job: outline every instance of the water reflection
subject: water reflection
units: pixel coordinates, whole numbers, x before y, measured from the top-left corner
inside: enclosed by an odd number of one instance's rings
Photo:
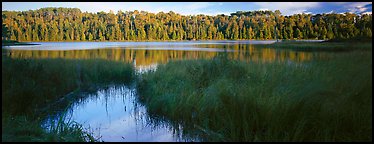
[[[100,90],[95,93],[86,95],[84,99],[79,100],[73,103],[68,109],[66,116],[65,121],[72,120],[81,124],[86,128],[90,128],[96,137],[101,137],[101,140],[107,142],[134,142],[138,141],[147,142],[152,142],[197,141],[186,137],[181,133],[182,126],[172,126],[165,122],[152,120],[152,119],[148,114],[145,107],[137,102],[136,97],[136,89],[123,86],[112,86],[108,88]],[[46,122],[53,120],[57,120],[59,117],[55,115],[46,120]]]
[[[116,47],[105,48],[85,50],[22,50],[8,49],[6,54],[13,58],[55,58],[78,59],[102,59],[132,63],[138,68],[142,68],[158,64],[164,64],[171,60],[196,59],[210,59],[223,52],[227,52],[228,58],[246,61],[259,62],[261,63],[279,61],[287,61],[300,62],[312,60],[314,58],[320,58],[324,57],[324,53],[306,52],[287,50],[268,48],[256,48],[256,45],[239,43],[237,44],[212,44],[202,43],[202,44],[185,47],[181,44],[177,45],[180,47],[163,47],[142,46],[140,45],[132,48]],[[204,49],[210,49],[208,51]]]

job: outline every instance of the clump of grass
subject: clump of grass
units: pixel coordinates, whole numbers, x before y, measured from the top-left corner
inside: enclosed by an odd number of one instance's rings
[[[22,142],[23,141],[42,141],[43,137],[45,137],[45,133],[38,123],[36,122],[32,122],[29,120],[24,116],[14,116],[6,115],[2,114],[2,142],[7,142],[18,141]]]
[[[62,116],[57,122],[57,123],[49,126],[48,130],[44,129],[40,126],[40,122],[37,120],[32,120],[24,116],[14,116],[6,115],[2,119],[2,141],[5,142],[64,142],[97,142],[99,139],[94,138],[91,133],[86,132],[81,125],[75,122],[64,122]]]
[[[356,37],[348,38],[336,38],[324,41],[327,42],[347,42],[354,43],[361,42],[359,43],[366,42],[372,42],[372,38],[371,37],[361,36],[354,36]]]
[[[6,46],[21,45],[40,45],[38,44],[34,44],[22,42],[20,42],[13,40],[2,40],[2,46]]]
[[[289,49],[301,51],[327,51],[331,52],[346,51],[361,50],[365,51],[373,49],[372,48],[372,42],[371,40],[369,41],[364,41],[359,44],[356,43],[358,42],[352,41],[338,41],[318,42],[305,42],[291,41],[279,42],[267,45],[260,45],[263,47],[278,48],[285,49]]]
[[[51,142],[58,141],[66,141],[71,142],[75,141],[88,142],[95,142],[99,141],[99,138],[94,138],[93,134],[88,132],[84,129],[82,125],[76,122],[66,118],[67,114],[67,109],[65,109],[60,115],[57,120],[55,119],[51,119],[47,125],[47,132],[48,134],[46,138],[46,141],[53,141]]]
[[[52,103],[60,102],[58,107],[62,108],[67,107],[72,101],[65,101],[59,102],[59,100],[69,93],[83,91],[93,91],[101,87],[112,84],[130,84],[135,76],[134,67],[130,64],[126,63],[101,60],[77,60],[55,59],[12,59],[8,57],[2,57],[2,111],[3,141],[96,141],[93,137],[84,132],[80,124],[72,122],[59,122],[57,127],[52,131],[46,132],[41,128],[41,121],[49,112],[45,113],[40,112],[43,108],[53,112],[53,108],[48,106]]]
[[[12,114],[35,114],[35,109],[42,108],[48,104],[55,101],[70,92],[78,90],[93,90],[106,85],[116,83],[130,83],[134,77],[134,69],[132,65],[125,63],[101,60],[75,60],[53,59],[11,59],[7,57],[3,57],[2,60],[2,110]]]
[[[210,60],[188,60],[171,62],[165,65],[160,65],[156,71],[143,74],[138,84],[139,99],[147,106],[148,111],[184,125],[184,133],[198,129],[201,133],[196,135],[206,141],[372,141],[372,90],[371,51],[354,51],[347,53],[338,53],[332,56],[327,60],[316,60],[299,64],[295,64],[284,62],[265,63],[245,62],[230,60],[220,57]]]

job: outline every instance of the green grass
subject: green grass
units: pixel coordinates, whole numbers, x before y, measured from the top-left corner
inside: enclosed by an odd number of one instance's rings
[[[367,42],[372,42],[372,37],[360,36],[355,36],[357,37],[347,38],[336,38],[324,41],[327,42],[346,42],[355,43],[360,42],[358,43]]]
[[[41,121],[32,120],[24,116],[11,116],[7,116],[2,118],[2,141],[5,142],[96,142],[100,140],[93,138],[92,134],[83,129],[82,125],[75,122],[64,122],[62,116],[59,120],[57,124],[52,125],[45,129],[40,126]]]
[[[23,42],[19,42],[14,40],[2,40],[2,46],[6,46],[21,45],[40,45],[38,44],[32,44]]]
[[[74,99],[65,98],[67,94],[74,92],[74,94],[81,92],[93,91],[111,84],[130,84],[135,77],[133,65],[127,63],[102,60],[77,60],[55,59],[13,59],[3,56],[2,61],[2,122],[3,141],[87,141],[92,139],[84,139],[83,135],[90,136],[85,134],[79,124],[59,122],[60,130],[47,132],[42,130],[41,125],[41,120],[48,114],[52,114],[55,108],[66,108]]]
[[[7,57],[2,57],[2,90],[2,110],[12,114],[33,114],[36,108],[42,108],[48,104],[57,100],[63,96],[73,91],[81,91],[94,90],[101,86],[105,86],[114,83],[130,83],[134,76],[134,72],[133,68],[130,64],[101,60],[75,60],[53,59],[11,59]]]
[[[176,123],[182,123],[184,127],[183,133],[202,137],[204,141],[372,141],[372,58],[371,49],[366,51],[355,51],[332,54],[328,59],[305,62],[300,64],[284,62],[264,63],[233,61],[221,56],[211,60],[193,60],[175,61],[158,67],[156,71],[143,74],[138,84],[139,99],[147,106],[148,111],[152,114],[158,115]]]
[[[265,47],[283,49],[291,49],[301,51],[328,51],[332,52],[345,51],[362,50],[365,51],[373,49],[372,48],[372,41],[353,42],[351,41],[337,41],[317,42],[307,42],[289,41],[285,41],[283,42],[279,42],[267,45],[261,45],[259,46]]]
[[[334,49],[343,47],[360,49],[347,52],[332,54],[327,58],[300,63],[279,62],[271,63],[242,62],[228,59],[225,55],[219,56],[212,60],[187,60],[171,62],[165,65],[159,65],[156,71],[143,74],[138,81],[139,98],[146,105],[149,112],[170,122],[183,124],[183,133],[187,136],[197,136],[206,141],[372,141],[372,70],[371,44],[365,43],[348,45],[340,43],[298,43],[290,42],[281,44],[278,48],[317,49]],[[74,122],[63,122],[62,118],[47,130],[41,127],[41,121],[45,115],[41,110],[53,111],[52,107],[66,108],[74,99],[65,96],[71,93],[75,94],[84,91],[93,91],[111,84],[120,83],[131,83],[135,78],[134,69],[130,64],[100,60],[31,59],[13,59],[2,56],[2,141],[98,141],[84,130],[81,125]],[[64,101],[59,101],[64,97]]]

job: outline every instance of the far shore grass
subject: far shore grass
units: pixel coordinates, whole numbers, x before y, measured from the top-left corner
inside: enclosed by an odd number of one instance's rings
[[[25,45],[40,45],[38,44],[34,44],[26,42],[20,42],[13,40],[2,40],[2,46],[10,46]]]
[[[327,40],[320,42],[308,42],[304,41],[286,40],[281,40],[277,42],[270,44],[261,44],[258,46],[265,47],[283,49],[290,49],[300,51],[321,51],[332,52],[347,51],[362,50],[366,51],[367,50],[371,50],[372,48],[372,40],[367,38],[366,38],[356,37],[358,38],[348,39],[337,39]]]

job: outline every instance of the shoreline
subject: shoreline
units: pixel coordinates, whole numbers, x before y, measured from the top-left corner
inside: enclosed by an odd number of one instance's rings
[[[2,46],[11,46],[26,45],[42,45],[40,44],[35,44],[24,42],[12,41],[6,40],[2,40]]]

